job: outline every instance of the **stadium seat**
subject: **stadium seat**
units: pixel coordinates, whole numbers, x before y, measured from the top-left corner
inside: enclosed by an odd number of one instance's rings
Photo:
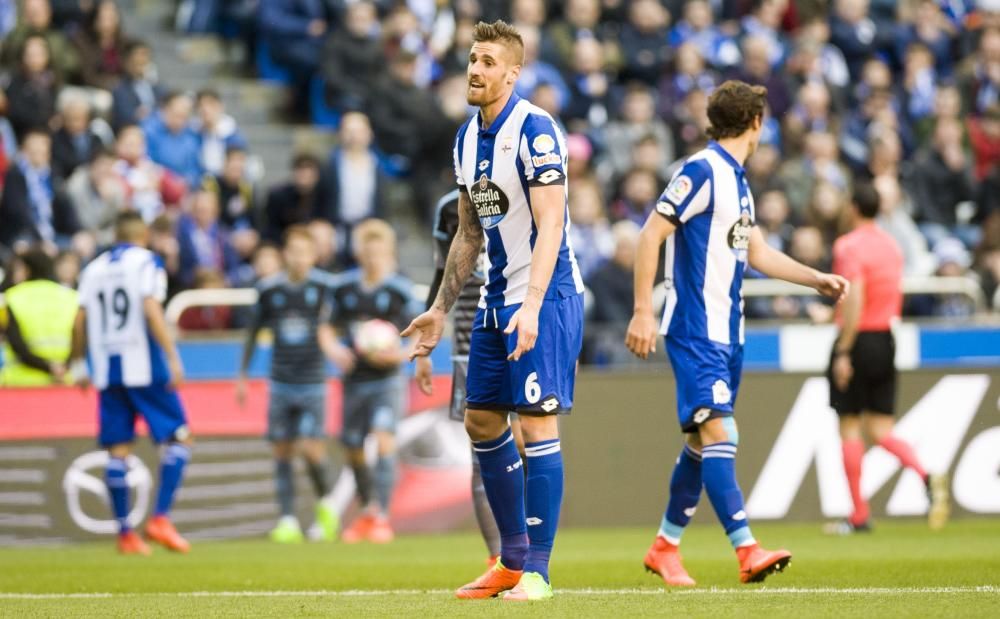
[[[341,115],[339,110],[330,106],[325,99],[325,80],[319,76],[314,76],[310,83],[309,101],[311,118],[314,125],[320,128],[335,130],[339,127]]]
[[[259,38],[257,45],[255,59],[259,78],[264,81],[278,83],[286,85],[291,83],[291,75],[289,71],[275,62],[270,54],[269,44],[265,38]]]

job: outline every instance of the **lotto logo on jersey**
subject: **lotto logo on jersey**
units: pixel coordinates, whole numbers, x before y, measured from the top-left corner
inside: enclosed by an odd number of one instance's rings
[[[506,215],[509,209],[509,199],[499,186],[492,182],[484,173],[470,189],[470,197],[477,212],[482,228],[489,229],[497,226]]]
[[[687,175],[679,175],[670,183],[664,193],[665,197],[676,205],[680,205],[689,195],[693,187],[693,182]]]

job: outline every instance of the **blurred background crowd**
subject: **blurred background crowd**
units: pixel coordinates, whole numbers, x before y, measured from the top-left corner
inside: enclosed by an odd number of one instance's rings
[[[225,71],[281,83],[287,95],[273,122],[322,125],[336,134],[328,152],[289,152],[290,170],[267,174],[240,126],[240,109],[226,105],[210,79],[192,91],[171,87],[176,62],[159,62],[150,44],[125,26],[137,0],[0,0],[0,253],[7,286],[19,280],[18,253],[39,243],[55,258],[58,280],[72,286],[81,266],[111,241],[112,219],[122,209],[137,209],[152,226],[152,247],[165,258],[172,293],[191,287],[240,287],[279,270],[281,232],[291,224],[308,223],[321,249],[321,267],[337,272],[352,265],[349,229],[364,218],[381,217],[427,231],[409,242],[425,243],[435,200],[452,186],[451,152],[456,129],[472,112],[465,103],[466,58],[475,21],[503,18],[517,25],[524,39],[526,57],[516,91],[553,115],[568,134],[572,236],[591,297],[591,324],[623,326],[632,311],[631,271],[635,236],[680,159],[705,146],[707,97],[722,80],[736,78],[768,86],[769,112],[761,147],[746,165],[757,203],[757,220],[769,242],[807,264],[829,269],[832,241],[844,231],[842,216],[854,182],[872,181],[882,199],[880,221],[903,248],[907,274],[973,277],[992,300],[1000,275],[1000,0],[183,0],[170,7],[170,29],[187,37],[217,37],[229,55]],[[754,298],[747,307],[750,317],[828,321],[832,310],[817,298]],[[976,310],[964,297],[908,296],[907,315],[965,317]],[[230,313],[206,310],[186,315],[181,326],[189,329],[238,327]],[[404,186],[405,208],[393,207],[387,195]]]

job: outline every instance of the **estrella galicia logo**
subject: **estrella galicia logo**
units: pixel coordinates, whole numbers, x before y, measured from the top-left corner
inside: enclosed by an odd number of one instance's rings
[[[727,240],[730,247],[734,252],[738,260],[743,261],[747,261],[747,253],[749,246],[752,227],[753,223],[748,212],[743,212],[728,232]]]
[[[485,172],[471,188],[470,196],[477,212],[482,228],[489,229],[497,226],[506,215],[509,209],[509,199],[501,189],[486,176]]]

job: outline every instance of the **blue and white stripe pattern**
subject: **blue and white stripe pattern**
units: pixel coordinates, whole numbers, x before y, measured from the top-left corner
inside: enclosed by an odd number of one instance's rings
[[[735,459],[737,450],[737,446],[733,443],[727,442],[722,442],[703,447],[702,452],[702,458],[705,460],[713,458],[720,458]]]
[[[530,458],[550,455],[561,451],[560,439],[552,439],[533,443],[529,446],[526,446],[525,451],[526,457]]]
[[[503,440],[491,441],[486,441],[477,443],[473,443],[473,448],[476,453],[486,453],[496,451],[502,448],[509,443],[514,441],[513,435],[509,427],[504,434],[499,438]]]

